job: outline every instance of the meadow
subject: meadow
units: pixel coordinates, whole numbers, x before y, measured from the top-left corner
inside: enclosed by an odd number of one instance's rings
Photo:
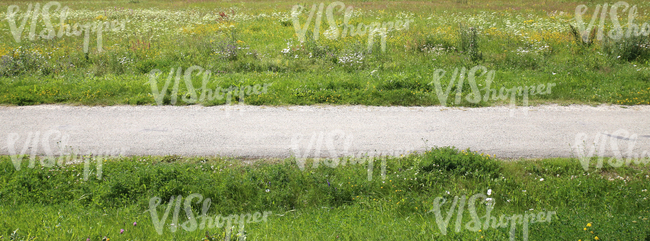
[[[249,240],[384,240],[504,240],[509,238],[511,226],[473,230],[466,227],[472,221],[467,206],[461,218],[450,204],[455,196],[482,194],[495,200],[491,216],[554,212],[550,221],[528,224],[528,240],[650,240],[650,194],[647,190],[650,177],[648,163],[619,168],[605,167],[599,170],[593,166],[586,172],[578,160],[570,158],[531,160],[502,160],[486,154],[446,147],[437,147],[423,153],[414,153],[397,157],[375,157],[375,167],[384,159],[387,163],[385,177],[378,169],[372,173],[372,181],[367,178],[368,159],[345,158],[337,168],[307,165],[305,171],[299,169],[295,158],[246,160],[223,157],[162,157],[134,156],[106,160],[103,164],[103,178],[83,180],[83,163],[45,168],[38,166],[29,169],[25,161],[21,170],[17,172],[7,156],[0,157],[0,181],[3,185],[0,189],[0,236],[10,240],[100,240],[193,240],[224,240],[227,228],[206,226],[189,231],[180,227],[172,233],[172,226],[188,225],[184,205],[176,221],[172,221],[173,208],[169,198],[181,195],[198,222],[202,209],[201,200],[187,201],[189,194],[198,194],[213,201],[206,216],[270,212],[267,221],[245,224],[241,233],[239,225],[234,225],[232,235]],[[154,196],[162,201],[155,211],[158,219],[163,219],[164,209],[171,209],[160,234],[155,229],[150,207]],[[448,199],[440,208],[449,225],[444,235],[432,210],[437,197]],[[487,206],[478,201],[476,210],[483,224]],[[522,240],[522,225],[515,227],[515,240]],[[461,225],[460,232],[455,231],[458,221]]]
[[[403,2],[355,1],[343,2],[344,7],[351,7],[348,24],[358,27],[362,24],[408,21],[408,27],[387,31],[383,52],[379,35],[369,49],[369,34],[332,38],[329,21],[323,12],[319,31],[315,31],[316,15],[305,28],[312,5],[322,3],[315,1],[153,1],[137,0],[104,2],[90,1],[60,1],[61,8],[68,7],[68,13],[61,25],[60,9],[51,6],[49,18],[55,37],[50,39],[39,37],[47,28],[44,18],[25,18],[29,2],[11,0],[0,3],[0,29],[0,82],[0,105],[29,105],[54,103],[92,105],[155,105],[148,74],[157,69],[166,74],[173,69],[199,66],[211,72],[206,88],[214,89],[273,83],[267,93],[234,100],[253,105],[302,105],[325,104],[344,105],[423,106],[443,104],[453,106],[491,106],[509,103],[500,98],[487,98],[478,102],[466,101],[472,90],[468,82],[450,84],[454,69],[481,66],[496,73],[491,87],[495,89],[555,84],[551,94],[529,96],[529,104],[616,104],[629,105],[650,104],[650,38],[644,35],[616,40],[591,38],[583,42],[571,29],[576,26],[575,9],[583,2],[588,8],[583,18],[588,24],[597,5],[607,1],[417,1]],[[450,98],[442,104],[431,82],[436,69],[447,71],[441,83],[463,97],[460,102]],[[634,19],[639,26],[650,21],[650,4],[645,1],[627,1],[638,8],[638,15]],[[104,25],[101,41],[96,30],[91,30],[86,45],[83,31],[74,36],[75,24],[82,26],[87,23]],[[298,18],[305,38],[300,42],[291,14],[293,5],[305,6]],[[171,104],[171,94],[180,99],[193,93],[182,82],[177,91],[167,90],[164,104]],[[333,19],[340,33],[345,27],[344,8],[334,8]],[[201,75],[191,75],[195,93],[201,93]],[[226,104],[226,99],[205,100],[198,103],[207,106]],[[13,30],[8,18],[10,5],[16,5]],[[619,21],[625,26],[628,19],[627,12],[619,12]],[[605,34],[613,28],[611,20],[604,21]],[[175,105],[195,104],[179,101]],[[480,79],[478,88],[486,88]],[[516,105],[524,105],[519,96]],[[327,8],[331,2],[323,2]]]
[[[575,8],[584,3],[589,9],[583,17],[588,23],[598,4],[615,2],[556,0],[345,1],[344,7],[334,8],[334,22],[341,34],[346,25],[344,8],[352,6],[347,23],[355,27],[389,22],[403,24],[370,41],[368,33],[336,38],[324,11],[319,31],[314,30],[318,13],[306,28],[295,26],[291,9],[300,4],[305,10],[297,14],[303,27],[316,1],[223,1],[179,0],[58,1],[59,5],[49,5],[49,21],[42,15],[26,14],[37,2],[3,0],[0,8],[0,105],[16,106],[46,104],[92,105],[201,105],[210,106],[242,103],[252,105],[300,105],[459,106],[476,107],[512,104],[511,99],[501,98],[493,90],[536,87],[525,102],[523,96],[517,96],[514,105],[561,104],[587,104],[650,105],[650,37],[641,35],[622,39],[596,38],[596,31],[590,31],[586,42],[576,30]],[[548,221],[528,224],[527,240],[650,240],[649,164],[615,168],[611,167],[583,169],[577,158],[507,160],[481,153],[438,146],[423,153],[373,159],[375,163],[387,162],[385,177],[376,169],[369,181],[367,159],[345,158],[346,166],[299,169],[295,158],[254,160],[226,157],[132,156],[106,160],[102,165],[102,178],[84,179],[84,164],[70,163],[62,166],[29,168],[25,156],[22,169],[16,170],[11,157],[0,155],[0,240],[438,240],[488,240],[525,239],[522,225],[483,228],[475,231],[467,203],[460,216],[450,204],[457,197],[482,194],[494,201],[492,217],[549,213]],[[264,221],[232,226],[209,224],[188,231],[187,225],[203,220],[202,212],[212,217],[240,214],[271,213]],[[630,0],[638,9],[637,24],[650,23],[650,1]],[[434,210],[437,197],[446,198],[441,210],[450,225],[444,230]],[[187,198],[194,193],[212,201],[209,209]],[[481,199],[477,208],[482,223],[488,208]],[[230,97],[201,98],[207,89]],[[475,86],[470,82],[472,69],[480,69]],[[603,23],[605,33],[615,28],[609,19]],[[160,202],[153,218],[151,207],[157,197]],[[164,220],[161,235],[154,219]],[[620,21],[626,26],[628,14],[619,14]],[[477,87],[485,97],[475,101]],[[442,99],[436,87],[440,86],[447,97]],[[69,7],[64,20],[59,13]],[[38,2],[41,9],[49,2]],[[322,2],[325,9],[332,2]]]

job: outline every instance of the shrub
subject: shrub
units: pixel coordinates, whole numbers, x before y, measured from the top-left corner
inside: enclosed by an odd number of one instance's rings
[[[608,56],[626,61],[646,60],[650,58],[650,38],[642,35],[638,36],[632,36],[629,38],[622,38],[622,39],[613,41],[608,38],[607,37],[603,43],[603,50]]]
[[[501,167],[495,159],[488,156],[467,150],[459,151],[453,147],[443,147],[441,148],[435,148],[430,151],[425,152],[423,156],[423,160],[421,164],[421,169],[426,172],[431,172],[438,169],[445,171],[453,175],[458,175],[476,178],[498,178]]]

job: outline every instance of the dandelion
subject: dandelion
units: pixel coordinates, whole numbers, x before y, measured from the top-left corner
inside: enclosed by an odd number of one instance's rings
[[[591,227],[592,225],[593,224],[589,223],[588,222],[587,227]]]

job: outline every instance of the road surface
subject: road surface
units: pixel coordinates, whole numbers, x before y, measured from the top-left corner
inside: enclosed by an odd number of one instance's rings
[[[17,154],[57,155],[71,152],[113,155],[128,155],[233,156],[247,158],[272,157],[327,157],[361,155],[398,155],[410,151],[421,151],[434,146],[453,146],[507,158],[576,157],[579,149],[586,155],[592,146],[594,155],[615,156],[617,151],[624,157],[633,153],[650,155],[650,106],[621,107],[617,106],[566,106],[548,105],[526,108],[493,107],[483,108],[329,106],[295,106],[281,107],[247,106],[121,106],[95,107],[52,105],[21,107],[0,107],[0,155]],[[579,144],[587,148],[578,148]]]

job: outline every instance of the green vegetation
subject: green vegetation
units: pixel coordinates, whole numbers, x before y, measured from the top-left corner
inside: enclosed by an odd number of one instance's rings
[[[198,193],[213,201],[208,216],[273,211],[267,222],[247,224],[244,229],[248,240],[357,240],[361,239],[390,240],[506,240],[509,235],[509,228],[492,228],[478,232],[469,231],[463,227],[459,233],[455,232],[456,213],[452,217],[446,236],[442,234],[431,211],[435,197],[443,197],[450,201],[456,196],[490,192],[496,203],[492,216],[556,211],[550,222],[529,224],[529,240],[612,240],[642,240],[650,237],[650,194],[647,190],[650,172],[648,165],[584,170],[577,159],[502,160],[482,154],[445,147],[401,157],[375,158],[372,180],[368,180],[368,159],[345,158],[334,168],[323,165],[313,169],[310,159],[304,171],[300,171],[294,158],[279,160],[242,160],[230,158],[130,157],[109,160],[103,163],[103,178],[98,180],[92,176],[83,182],[83,164],[28,169],[26,156],[21,171],[16,171],[8,156],[0,157],[0,213],[3,218],[0,222],[0,235],[8,239],[16,229],[18,240],[35,237],[39,240],[100,239],[105,236],[113,240],[204,240],[207,230],[215,240],[223,240],[225,228],[170,232],[171,212],[161,237],[156,233],[149,211],[149,199],[159,196],[163,202],[158,208],[158,218],[162,214],[170,197]],[[193,202],[192,211],[199,216],[202,204]],[[380,164],[387,162],[385,179],[382,179]],[[461,225],[471,221],[466,207]],[[516,230],[517,240],[522,239],[522,228],[518,225]],[[484,205],[479,205],[477,212],[481,218],[485,212]],[[178,224],[188,220],[181,209]],[[445,216],[450,206],[448,202],[442,209]]]
[[[83,51],[83,36],[64,35],[49,40],[38,37],[28,40],[32,21],[27,21],[19,43],[12,34],[9,21],[0,21],[0,48],[0,104],[23,105],[54,103],[93,105],[136,105],[155,104],[148,82],[150,70],[159,69],[165,74],[172,69],[197,65],[213,71],[207,87],[211,88],[273,83],[268,93],[245,98],[244,103],[255,105],[296,105],[329,104],[424,106],[441,104],[430,84],[435,69],[444,69],[448,73],[442,80],[442,86],[448,86],[455,68],[470,68],[480,65],[496,72],[492,89],[556,83],[550,94],[530,96],[530,104],[548,103],[615,104],[633,105],[650,104],[650,37],[642,35],[618,40],[590,38],[585,44],[575,28],[575,11],[578,1],[428,1],[402,2],[350,1],[343,4],[353,7],[349,24],[354,25],[412,20],[406,29],[388,31],[385,52],[381,50],[381,37],[375,37],[373,45],[368,50],[368,34],[330,39],[329,25],[324,12],[317,40],[313,36],[315,18],[305,30],[305,42],[299,42],[291,15],[292,5],[301,4],[306,7],[299,19],[303,28],[312,5],[320,1],[283,2],[261,1],[112,1],[59,1],[70,9],[65,25],[105,22],[110,24],[103,33],[102,52],[98,50],[96,31],[90,33],[88,54]],[[508,101],[488,99],[473,104],[464,98],[472,91],[466,80],[463,86],[453,85],[451,94],[462,87],[463,100],[457,103],[450,97],[445,105],[486,106],[504,104]],[[648,1],[627,1],[640,9],[635,21],[639,26],[650,21],[650,16],[644,13],[650,8]],[[6,9],[12,4],[19,6],[18,15],[26,13],[27,2],[11,0],[0,3],[0,9]],[[338,7],[333,16],[339,32],[344,30],[344,11],[338,12]],[[588,23],[597,4],[608,1],[590,1],[583,19]],[[60,28],[58,11],[53,8],[50,22],[58,34]],[[199,103],[210,106],[224,104],[227,100],[205,100]],[[177,97],[189,95],[186,85],[181,81]],[[199,94],[202,78],[195,74],[193,84]],[[37,36],[46,25],[40,17],[35,30]],[[620,23],[627,25],[627,12],[620,12]],[[605,34],[613,28],[609,17],[605,24]],[[5,19],[8,12],[2,11],[0,18]],[[191,104],[178,100],[177,105]],[[523,105],[520,96],[516,105]],[[16,23],[19,27],[22,19],[18,18]]]
[[[0,105],[30,105],[54,103],[92,105],[153,105],[158,95],[152,91],[150,73],[161,70],[156,85],[163,95],[161,103],[183,105],[206,90],[243,88],[258,84],[268,90],[254,95],[232,93],[232,101],[255,105],[310,105],[315,104],[405,106],[443,105],[480,107],[510,103],[508,99],[484,97],[475,102],[471,83],[451,84],[467,74],[476,65],[494,73],[490,85],[483,70],[476,81],[483,95],[488,84],[493,89],[537,86],[536,94],[528,96],[530,104],[550,103],[611,104],[635,105],[650,104],[650,37],[644,35],[616,40],[596,38],[595,28],[585,41],[574,15],[578,1],[555,0],[489,1],[345,1],[345,7],[351,6],[349,27],[399,21],[401,28],[388,31],[383,48],[380,35],[369,45],[368,33],[337,38],[324,12],[319,32],[315,37],[314,21],[299,34],[290,15],[294,4],[303,5],[300,23],[303,27],[312,5],[321,1],[169,1],[155,0],[85,1],[59,0],[70,9],[62,25],[58,7],[51,7],[50,23],[58,36],[48,40],[39,36],[47,25],[43,18],[24,17],[29,3],[21,0],[5,0],[0,5]],[[435,148],[422,154],[374,159],[371,174],[367,158],[347,158],[335,167],[306,165],[307,169],[301,172],[293,158],[281,160],[247,160],[217,157],[126,157],[103,162],[101,179],[84,179],[84,164],[29,168],[25,162],[18,172],[9,156],[0,156],[0,240],[224,240],[229,235],[226,227],[170,231],[171,216],[167,219],[161,236],[156,232],[149,209],[152,198],[163,200],[156,215],[162,216],[172,197],[200,194],[212,200],[209,216],[273,211],[268,221],[247,224],[244,231],[248,240],[508,240],[511,228],[492,228],[469,232],[465,225],[472,221],[466,210],[460,218],[454,213],[444,235],[432,210],[437,196],[449,200],[441,209],[446,218],[453,197],[487,193],[496,203],[492,216],[555,212],[548,222],[529,224],[529,240],[650,240],[649,165],[584,170],[577,159],[502,160],[483,154],[449,148]],[[88,23],[104,26],[102,41],[97,41],[98,31],[89,33],[88,51],[84,51],[84,38],[60,30]],[[650,21],[648,1],[630,0],[640,11],[635,20],[639,26]],[[346,25],[343,8],[334,8],[334,21],[341,33]],[[172,70],[186,70],[196,65],[212,72],[184,76],[182,71],[167,75]],[[197,103],[208,106],[231,103],[228,98],[202,99]],[[588,9],[582,19],[590,20],[597,3],[614,3],[603,0],[586,2]],[[188,220],[185,208],[177,215],[179,225]],[[194,215],[199,215],[201,203],[191,203]],[[448,95],[445,99],[436,94],[436,84]],[[619,15],[621,24],[628,25],[627,12]],[[516,238],[522,239],[522,225],[516,225]],[[478,214],[482,217],[488,208],[478,204]],[[606,20],[604,32],[614,29],[611,21]],[[522,97],[518,96],[514,104],[523,105]]]

